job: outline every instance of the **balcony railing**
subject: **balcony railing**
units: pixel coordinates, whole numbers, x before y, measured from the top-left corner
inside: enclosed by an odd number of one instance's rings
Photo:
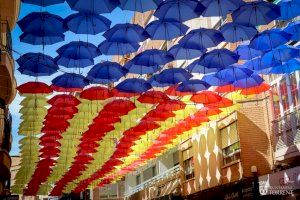
[[[297,110],[293,112],[286,115],[285,116],[273,121],[273,132],[275,136],[275,145],[276,151],[296,144],[300,143],[300,109],[297,109]]]
[[[138,192],[143,190],[160,181],[171,177],[179,173],[180,169],[180,167],[181,166],[177,165],[172,168],[169,169],[162,173],[161,173],[154,177],[138,185],[131,188],[127,191],[126,190],[124,196],[127,197],[128,197]]]
[[[5,52],[9,54],[12,58],[12,40],[11,33],[8,22],[6,21],[0,21],[0,53]]]

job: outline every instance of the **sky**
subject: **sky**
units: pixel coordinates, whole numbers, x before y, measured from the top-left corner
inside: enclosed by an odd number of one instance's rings
[[[56,50],[63,45],[68,43],[72,41],[88,41],[98,46],[105,38],[100,34],[93,36],[81,35],[77,35],[69,31],[65,33],[65,41],[52,45],[45,46],[44,53],[53,57],[57,56]],[[32,12],[37,12],[46,11],[60,16],[64,18],[73,13],[73,11],[69,7],[67,3],[50,6],[45,8],[40,8],[42,7],[22,3],[20,10],[19,19],[21,19],[28,14]],[[19,155],[19,141],[22,137],[18,135],[18,127],[21,121],[19,111],[21,107],[19,105],[22,99],[18,94],[10,106],[10,111],[12,115],[13,121],[13,125],[12,132],[13,138],[12,149],[10,153],[12,155]],[[20,42],[19,37],[22,33],[17,24],[12,33],[13,44],[14,58],[17,59],[23,54],[30,52],[39,52],[43,53],[43,49],[42,46],[36,46],[25,43]],[[123,11],[119,8],[116,8],[112,13],[103,15],[112,21],[112,26],[119,23],[123,23],[130,22],[130,21],[134,13],[127,11]],[[17,81],[17,85],[20,85],[29,81],[36,81],[35,77],[31,77],[29,76],[20,74],[18,70],[19,65],[15,62],[15,76]],[[39,78],[43,82],[50,84],[52,79],[59,75],[63,72],[59,72],[51,76]],[[110,60],[110,57],[105,56],[101,56],[95,59],[95,64],[102,60]],[[89,70],[93,66],[89,66],[80,72],[85,75]],[[73,69],[68,69],[61,67],[62,71],[69,72],[78,72]]]

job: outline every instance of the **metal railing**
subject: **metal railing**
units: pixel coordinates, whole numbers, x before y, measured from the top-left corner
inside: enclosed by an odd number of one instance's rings
[[[7,52],[12,58],[12,41],[11,32],[9,26],[8,21],[0,21],[0,53],[5,52]]]
[[[278,119],[273,121],[273,123],[272,127],[275,138],[275,150],[278,150],[300,143],[300,109],[298,109]]]
[[[125,192],[124,196],[127,197],[128,197],[138,192],[143,190],[148,187],[149,187],[157,182],[162,180],[167,179],[179,173],[180,169],[180,166],[178,165],[175,166],[163,172],[152,178],[147,180],[147,181],[140,183],[142,184],[137,185]]]

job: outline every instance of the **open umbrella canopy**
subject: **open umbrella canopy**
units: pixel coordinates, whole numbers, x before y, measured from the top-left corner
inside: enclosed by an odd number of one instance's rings
[[[289,60],[289,61],[282,64],[280,64],[271,68],[269,72],[271,74],[280,74],[291,73],[295,71],[300,70],[300,61],[297,59],[293,59]]]
[[[212,86],[222,86],[227,85],[232,83],[230,81],[226,81],[216,76],[215,72],[214,74],[208,74],[202,77],[204,78],[200,79],[205,82],[206,82]]]
[[[172,21],[172,22],[157,20],[151,22],[146,26],[145,31],[149,34],[151,39],[154,40],[171,40],[178,37],[183,35],[188,31],[189,27],[185,25],[180,22]]]
[[[53,79],[52,82],[53,86],[55,86],[63,88],[67,90],[77,90],[81,91],[84,87],[88,85],[89,83],[88,79],[81,75],[73,73],[65,73]]]
[[[58,71],[58,67],[55,63],[53,58],[47,55],[46,55],[39,53],[26,53],[16,60],[19,65],[18,71],[19,71],[23,74],[24,74],[37,77],[38,76],[48,76],[53,74],[57,72]]]
[[[80,93],[80,97],[84,99],[93,100],[104,100],[109,98],[113,96],[113,93],[107,88],[102,87],[98,86],[97,87],[93,87],[86,89]]]
[[[107,55],[124,55],[129,54],[135,52],[139,49],[140,45],[137,43],[119,42],[111,42],[107,40],[106,40],[102,42],[98,47],[100,50],[102,54]]]
[[[227,14],[232,12],[237,9],[242,5],[244,4],[244,1],[240,0],[230,0],[226,1],[214,0],[202,0],[201,3],[202,3],[204,7],[206,7],[202,14],[202,16],[206,17],[219,16],[226,16]]]
[[[220,30],[224,37],[227,42],[234,42],[251,40],[258,32],[255,27],[251,26],[246,26],[242,25],[232,22],[231,22],[223,25],[220,29]]]
[[[142,103],[156,104],[159,103],[169,100],[169,98],[165,93],[158,91],[150,91],[143,93],[137,100]]]
[[[283,0],[278,3],[278,4],[280,7],[281,15],[279,19],[282,20],[289,20],[299,16],[300,14],[300,4],[299,0]]]
[[[124,10],[135,11],[143,13],[151,10],[155,10],[159,4],[163,2],[163,0],[119,0],[120,3],[119,7]]]
[[[259,72],[263,72],[265,69],[276,66],[281,64],[281,61],[277,60],[273,60],[273,62],[271,63],[263,62],[261,57],[256,57],[258,58],[255,58],[251,60],[246,61],[242,66],[249,69],[253,70],[259,73]]]
[[[260,93],[268,91],[270,88],[270,86],[268,84],[264,83],[261,84],[257,86],[246,88],[245,88],[241,90],[241,94],[245,95],[249,95],[260,94]]]
[[[109,20],[103,16],[93,13],[88,13],[78,12],[80,13],[76,13],[72,14],[66,18],[64,22],[67,26],[69,30],[75,33],[80,34],[88,34],[95,35],[108,30],[110,28],[111,22],[110,20]]]
[[[236,10],[232,13],[233,22],[234,22],[248,26],[252,26],[265,25],[278,18],[281,16],[280,10],[280,6],[277,5],[269,2],[263,1],[255,1],[251,2],[247,2],[243,5],[242,5]]]
[[[216,75],[219,78],[225,81],[231,82],[246,78],[250,77],[253,73],[253,71],[247,68],[237,67],[231,67],[229,68],[223,69],[217,72]]]
[[[199,64],[205,67],[210,68],[225,68],[235,63],[239,60],[239,56],[236,54],[227,49],[215,49],[213,50],[208,52],[204,54],[203,55],[200,59]]]
[[[145,92],[153,87],[145,80],[144,79],[130,78],[131,79],[126,79],[122,82],[117,85],[116,88],[117,89],[124,92],[135,93],[140,93]]]
[[[288,42],[292,36],[288,33],[285,32],[280,29],[275,28],[275,29],[266,30],[260,33],[254,37],[251,41],[249,45],[249,47],[257,50],[267,51],[277,47],[284,44]]]
[[[17,87],[17,90],[22,94],[49,94],[53,92],[53,89],[52,91],[51,87],[44,83],[40,82],[28,82],[26,83],[21,85]]]
[[[20,0],[24,3],[36,5],[40,6],[45,7],[57,4],[63,3],[66,1],[64,0],[50,0],[52,1],[46,0]]]
[[[211,91],[203,91],[199,93],[193,95],[190,100],[196,103],[206,104],[210,104],[220,102],[222,99],[223,98],[219,95]]]
[[[185,69],[191,73],[195,73],[206,74],[214,72],[217,72],[218,70],[218,68],[210,68],[204,67],[204,66],[199,63],[201,63],[201,59],[198,59],[194,61],[185,68]]]
[[[166,0],[159,5],[154,14],[156,17],[163,21],[175,21],[182,22],[195,18],[199,17],[205,8],[202,4],[195,0]]]
[[[300,50],[298,48],[287,45],[282,45],[264,54],[261,60],[262,60],[263,63],[270,66],[275,62],[285,62],[291,59],[295,58],[299,58],[300,54]]]
[[[107,62],[103,62],[96,65],[89,71],[87,77],[91,82],[95,83],[106,84],[116,82],[127,73],[127,70],[117,63],[116,62],[112,62],[106,61]]]
[[[294,41],[299,41],[300,39],[300,22],[298,21],[293,22],[289,23],[287,27],[284,30],[284,32],[286,32],[292,35],[292,37],[290,39]]]
[[[160,70],[161,68],[161,66],[157,65],[149,66],[137,64],[135,64],[135,60],[133,59],[129,61],[124,65],[124,68],[128,70],[129,73],[136,74],[141,74],[139,75],[148,74],[152,74]]]
[[[264,81],[262,77],[255,73],[252,74],[252,75],[246,78],[240,79],[234,82],[233,84],[235,87],[242,88],[246,88],[255,87],[261,85]]]
[[[96,13],[99,14],[105,13],[109,13],[115,9],[119,4],[118,0],[67,0],[67,2],[71,8],[71,9],[82,12]]]
[[[193,80],[189,80],[185,81],[178,86],[177,90],[181,92],[189,92],[196,93],[200,91],[207,90],[210,86],[209,84],[201,80],[191,79]]]
[[[184,69],[180,68],[169,68],[171,69],[166,69],[161,72],[157,75],[156,80],[157,81],[160,83],[165,84],[172,85],[189,80],[189,79],[193,76]]]
[[[107,30],[103,35],[109,42],[115,42],[132,43],[136,43],[141,42],[147,39],[147,35],[145,34],[144,33],[144,29],[140,25],[134,24],[127,23],[123,24],[118,24],[114,25],[111,29]]]
[[[249,47],[249,43],[245,43],[241,44],[236,48],[235,53],[239,55],[239,59],[242,60],[250,60],[252,59],[263,55],[263,51],[257,50]]]
[[[196,29],[191,31],[187,34],[180,40],[179,39],[179,44],[183,44],[186,46],[185,47],[193,49],[206,49],[208,48],[217,46],[220,43],[225,40],[221,32],[217,30],[213,29],[199,28],[201,29]]]
[[[172,55],[175,60],[190,60],[201,56],[207,51],[204,49],[194,49],[186,47],[188,45],[182,44],[177,44],[173,46],[168,50],[168,54]]]
[[[146,50],[141,53],[140,53],[133,58],[132,61],[134,64],[148,66],[164,65],[174,60],[172,56],[167,54],[166,51],[155,49],[149,49],[151,50]]]

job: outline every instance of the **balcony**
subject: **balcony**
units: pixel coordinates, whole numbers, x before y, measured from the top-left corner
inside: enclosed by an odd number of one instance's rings
[[[14,62],[12,52],[12,41],[11,34],[9,26],[8,21],[0,21],[0,98],[4,100],[6,104],[10,104],[14,98],[16,94],[16,81],[14,75]]]
[[[151,186],[158,185],[156,184],[164,180],[171,180],[168,182],[172,182],[174,179],[171,178],[177,175],[178,175],[180,171],[180,167],[181,166],[177,165],[172,168],[169,169],[146,181],[140,184],[133,187],[126,191],[125,192],[124,196],[127,197],[129,197],[133,195],[134,194],[151,187]],[[158,186],[158,188],[154,190],[157,191],[157,194],[154,194],[153,197],[163,196],[162,195],[161,193],[165,190],[163,186],[164,186],[163,184],[162,186]],[[165,184],[165,185],[169,185],[170,184]],[[179,179],[177,177],[177,179],[175,181]]]
[[[277,120],[273,121],[273,127],[272,127],[275,139],[275,157],[277,161],[284,161],[284,160],[292,158],[296,156],[300,156],[300,109],[297,109],[297,110],[282,117]]]

